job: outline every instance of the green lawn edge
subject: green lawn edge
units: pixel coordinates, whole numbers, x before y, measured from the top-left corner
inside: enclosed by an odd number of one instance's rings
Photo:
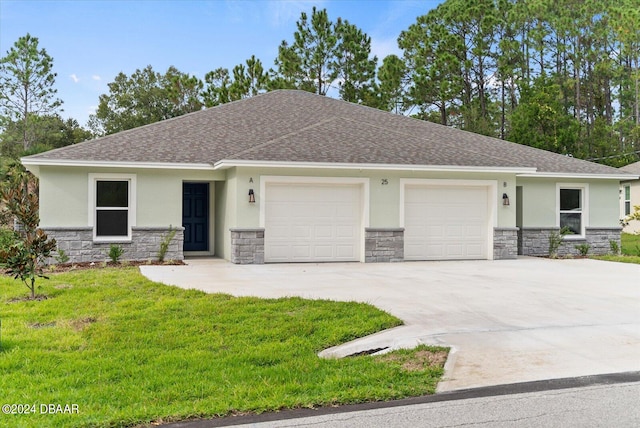
[[[402,324],[400,320],[368,304],[294,298],[264,299],[211,294],[153,283],[142,276],[137,268],[101,269],[57,274],[38,282],[38,294],[49,297],[40,301],[20,300],[28,290],[19,282],[7,277],[0,278],[0,361],[2,404],[36,404],[36,414],[0,414],[0,426],[113,427],[139,426],[152,423],[309,407],[389,400],[434,393],[443,372],[443,361],[433,363],[423,354],[447,353],[447,348],[424,347],[394,352],[391,357],[364,356],[340,359],[322,359],[316,356],[320,350]],[[41,404],[77,405],[78,412],[71,414],[40,414]]]

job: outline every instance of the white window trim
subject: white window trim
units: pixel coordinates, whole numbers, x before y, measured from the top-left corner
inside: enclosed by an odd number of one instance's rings
[[[560,228],[560,189],[574,189],[581,190],[581,205],[582,209],[581,233],[580,235],[573,234],[565,235],[564,240],[574,240],[585,239],[586,235],[586,228],[589,223],[589,187],[588,183],[556,183],[556,227]]]
[[[119,242],[132,240],[132,228],[136,226],[136,187],[136,174],[97,173],[88,173],[88,222],[89,226],[93,228],[93,240],[96,242]],[[128,204],[128,232],[127,236],[97,236],[96,233],[96,186],[98,181],[129,181]]]
[[[632,210],[633,207],[631,203],[631,186],[629,185],[624,185],[623,188],[623,207],[624,217],[628,216],[632,213],[633,209]],[[629,203],[629,213],[626,212],[627,203]],[[627,192],[629,197],[627,198]]]

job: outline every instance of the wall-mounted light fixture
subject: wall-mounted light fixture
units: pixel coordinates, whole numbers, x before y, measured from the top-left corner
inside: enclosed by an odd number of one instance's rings
[[[249,189],[248,195],[249,197],[249,203],[255,203],[255,196],[254,191],[253,189]]]
[[[502,197],[503,201],[503,206],[509,206],[510,204],[509,198],[507,194],[505,193],[504,192]]]

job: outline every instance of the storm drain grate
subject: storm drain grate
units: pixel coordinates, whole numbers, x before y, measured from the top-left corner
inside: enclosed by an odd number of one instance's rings
[[[380,348],[375,348],[367,350],[360,351],[352,354],[347,355],[346,357],[355,357],[367,355],[371,355],[381,351],[384,350],[388,349],[390,347],[384,347]]]

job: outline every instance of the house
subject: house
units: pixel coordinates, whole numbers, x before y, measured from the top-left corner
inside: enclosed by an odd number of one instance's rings
[[[640,206],[640,180],[636,177],[635,179],[623,181],[621,182],[620,193],[620,218],[624,219],[634,212],[634,206]],[[640,221],[636,220],[631,220],[626,226],[625,224],[623,231],[627,233],[640,233]],[[633,174],[637,176],[640,175],[640,161],[619,168],[623,171]]]
[[[617,169],[301,91],[279,90],[82,143],[23,158],[22,163],[40,179],[40,225],[74,261],[105,260],[110,244],[122,245],[127,259],[156,258],[160,241],[171,225],[179,228],[166,258],[180,259],[190,255],[218,256],[236,263],[354,261],[387,262],[414,260],[507,259],[522,255],[547,255],[549,234],[565,225],[573,232],[566,237],[560,252],[576,253],[575,245],[589,243],[592,253],[606,253],[612,240],[619,243],[621,230],[617,206],[620,181],[635,177]]]

